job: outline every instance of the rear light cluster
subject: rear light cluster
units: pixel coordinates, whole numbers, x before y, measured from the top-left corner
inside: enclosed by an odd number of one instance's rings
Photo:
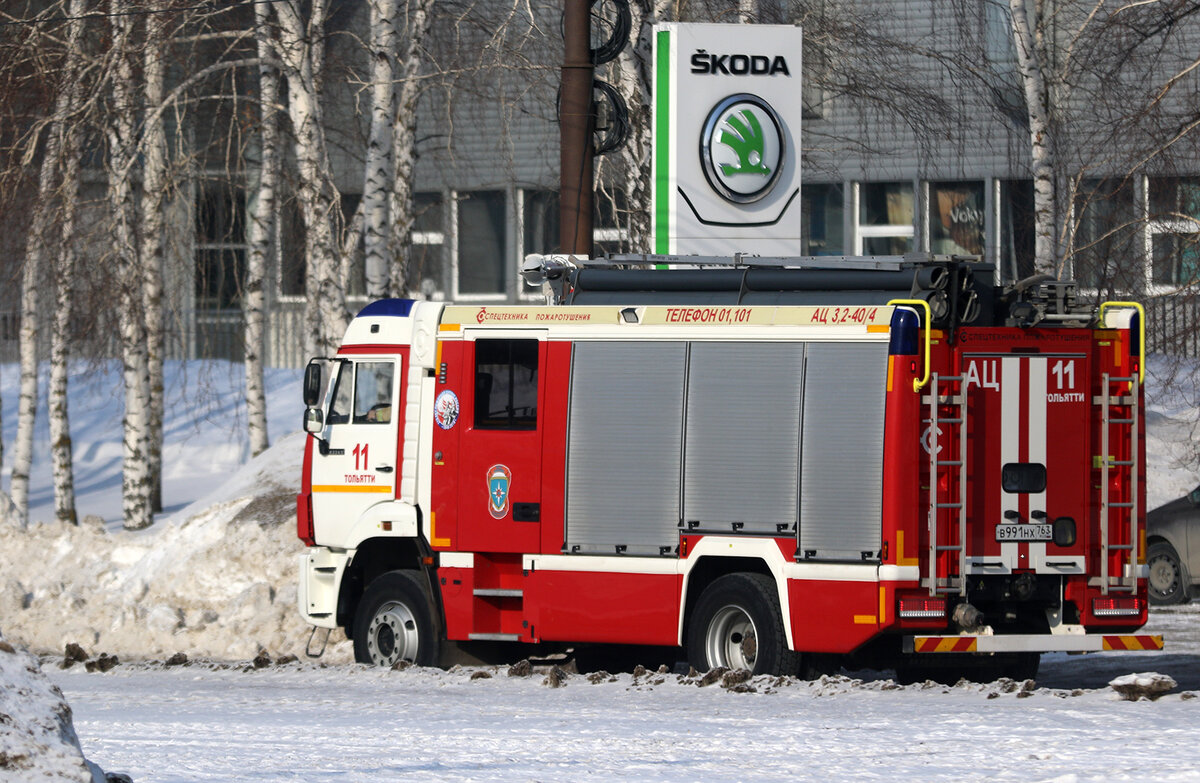
[[[1097,617],[1136,616],[1141,614],[1143,607],[1142,598],[1118,598],[1108,597],[1093,599],[1092,614]]]
[[[902,619],[941,619],[945,617],[947,609],[946,599],[941,597],[918,596],[920,597],[900,597],[898,603],[898,616]]]

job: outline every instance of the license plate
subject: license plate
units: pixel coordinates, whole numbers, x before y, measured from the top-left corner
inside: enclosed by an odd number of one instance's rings
[[[1053,540],[1052,524],[1002,524],[996,526],[996,541],[1001,542],[1048,542]]]

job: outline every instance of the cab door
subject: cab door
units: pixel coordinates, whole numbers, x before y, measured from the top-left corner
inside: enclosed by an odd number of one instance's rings
[[[392,500],[395,496],[399,463],[397,458],[398,422],[402,408],[399,402],[399,380],[402,376],[403,357],[357,357],[340,361],[331,382],[323,443],[313,454],[312,483],[314,519],[347,530],[371,506]]]
[[[459,491],[459,547],[465,550],[481,552],[539,552],[542,493],[542,468],[541,464],[544,380],[542,369],[547,359],[544,331],[467,332],[463,359],[464,387],[471,390],[463,402],[464,427],[460,436]]]

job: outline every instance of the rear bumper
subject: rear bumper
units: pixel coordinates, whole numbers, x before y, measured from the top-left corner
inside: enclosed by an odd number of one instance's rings
[[[936,654],[943,653],[1070,652],[1131,651],[1162,651],[1164,643],[1162,635],[1077,635],[1025,634],[1018,635],[907,636],[903,638],[903,652],[910,653]]]

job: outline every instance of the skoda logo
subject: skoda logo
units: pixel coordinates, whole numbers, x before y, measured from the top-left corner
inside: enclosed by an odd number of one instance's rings
[[[703,171],[711,187],[726,200],[737,203],[751,203],[766,197],[775,186],[785,162],[786,144],[781,122],[776,112],[762,99],[754,95],[742,93],[729,96],[718,103],[708,114],[702,132],[700,153]]]

